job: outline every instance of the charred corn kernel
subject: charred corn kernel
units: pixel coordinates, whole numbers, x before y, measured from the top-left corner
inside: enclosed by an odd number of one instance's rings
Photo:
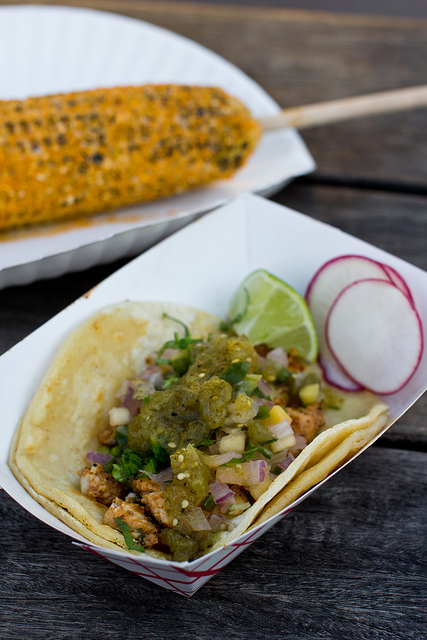
[[[299,394],[301,400],[306,406],[315,402],[318,396],[320,388],[319,383],[311,383],[313,384],[306,385],[300,389]]]
[[[137,87],[120,87],[0,102],[0,230],[29,225],[75,218],[176,194],[230,176],[241,166],[257,144],[260,136],[260,128],[247,109],[237,100],[218,88],[171,85],[146,85]]]
[[[274,405],[270,410],[270,414],[268,418],[262,419],[258,421],[265,426],[272,426],[286,420],[290,423],[292,421],[290,417],[284,409],[279,405]]]

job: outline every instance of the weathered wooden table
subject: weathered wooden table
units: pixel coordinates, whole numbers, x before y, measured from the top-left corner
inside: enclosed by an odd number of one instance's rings
[[[427,396],[422,397],[384,437],[237,558],[188,601],[74,547],[68,539],[34,519],[2,491],[0,509],[2,528],[0,551],[1,568],[0,635],[2,639],[128,638],[247,639],[327,639],[420,639],[427,636]],[[277,10],[125,0],[92,0],[70,4],[118,12],[165,27],[198,41],[231,61],[262,85],[283,107],[418,84],[426,83],[427,23],[401,20],[344,17]],[[300,179],[274,197],[276,201],[332,224],[427,270],[427,147],[425,143],[427,109],[368,118],[307,131],[303,135],[319,167],[313,175]],[[117,268],[125,261],[0,292],[0,353],[5,351]]]

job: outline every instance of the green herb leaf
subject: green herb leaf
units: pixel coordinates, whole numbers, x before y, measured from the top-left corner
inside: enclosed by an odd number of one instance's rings
[[[239,385],[239,389],[240,389],[249,396],[251,396],[256,388],[258,383],[263,377],[259,374],[247,374],[244,379]]]
[[[292,377],[292,372],[287,369],[283,366],[281,366],[281,367],[277,373],[276,378],[276,382],[280,383],[284,383]]]
[[[155,458],[158,461],[162,463],[169,463],[170,459],[170,457],[166,449],[159,445],[151,439],[150,441],[152,450]]]
[[[198,446],[198,448],[203,447],[207,447],[212,445],[216,443],[216,439],[208,438],[203,440],[202,440]]]
[[[161,358],[161,356],[166,349],[170,348],[180,350],[188,350],[189,346],[194,343],[201,342],[203,341],[200,339],[191,339],[188,327],[181,321],[171,316],[164,312],[163,317],[171,320],[177,323],[183,327],[185,334],[183,338],[180,338],[177,332],[174,333],[174,339],[166,342],[161,348],[158,353],[158,358],[157,362],[168,364],[172,364],[171,360]]]
[[[117,517],[115,521],[121,532],[124,538],[126,546],[128,550],[135,550],[145,552],[144,548],[141,544],[137,543],[130,532],[130,528],[128,524],[124,522],[121,518]]]
[[[249,369],[251,364],[249,360],[239,360],[229,364],[221,375],[220,378],[224,380],[233,386],[236,386],[244,380]]]
[[[115,437],[117,441],[119,446],[122,447],[127,444],[127,425],[121,425],[116,428],[115,433]]]
[[[150,473],[155,474],[158,472],[158,465],[157,461],[155,457],[153,457],[148,460],[149,461],[145,461],[142,467],[142,470]],[[146,475],[148,474],[144,474],[144,477],[150,477]]]
[[[129,479],[141,469],[143,465],[142,461],[139,455],[130,449],[126,449],[117,463],[113,465],[112,474],[115,479],[120,482],[124,482]]]
[[[261,446],[255,446],[257,447],[252,447],[246,451],[242,453],[242,458],[233,458],[228,462],[219,466],[226,466],[234,464],[241,464],[250,460],[254,458],[259,453],[269,460],[271,458],[271,454]],[[262,444],[268,444],[266,442]],[[268,442],[275,441],[272,440]]]
[[[271,397],[264,394],[261,389],[258,388],[260,387],[257,387],[253,390],[252,395],[263,399],[271,400]]]
[[[178,374],[174,374],[164,380],[162,388],[163,390],[168,388],[172,386],[174,384],[180,379],[180,376]]]

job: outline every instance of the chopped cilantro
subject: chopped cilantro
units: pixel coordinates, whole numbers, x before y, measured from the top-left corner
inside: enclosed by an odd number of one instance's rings
[[[110,451],[110,454],[114,457],[116,458],[120,456],[122,452],[121,446],[117,445],[113,447],[112,447]]]
[[[114,465],[114,459],[112,459],[102,465],[103,468],[106,473],[111,473]]]
[[[152,451],[156,460],[162,463],[169,463],[170,458],[168,453],[165,448],[164,448],[156,443],[151,439],[150,442]]]
[[[202,440],[198,446],[199,448],[202,447],[207,447],[212,445],[216,443],[216,439],[211,438],[207,438],[203,440]]]
[[[276,376],[276,382],[280,383],[284,383],[285,382],[290,378],[292,377],[292,373],[288,369],[283,366],[281,366]]]
[[[230,363],[219,377],[229,383],[230,385],[235,386],[243,382],[249,369],[251,364],[249,360],[239,360]]]
[[[163,317],[171,320],[181,325],[184,329],[185,334],[183,338],[180,338],[177,332],[174,333],[174,339],[169,341],[165,342],[161,348],[158,353],[158,361],[156,362],[171,364],[171,360],[161,358],[162,354],[166,349],[171,348],[177,350],[188,350],[189,346],[194,343],[201,342],[203,341],[200,339],[195,339],[191,338],[188,327],[181,321],[171,316],[164,312]]]
[[[115,433],[115,437],[117,441],[119,446],[121,447],[127,444],[127,426],[125,425],[121,425],[116,428]]]
[[[252,395],[253,396],[255,396],[264,399],[271,400],[271,397],[266,395],[259,387],[257,387],[253,390]]]
[[[158,472],[158,465],[157,461],[155,457],[153,457],[145,461],[142,467],[142,471],[146,471],[150,473],[155,474]],[[142,474],[144,478],[145,477],[150,477],[146,475],[148,474]]]
[[[181,377],[177,374],[174,374],[164,380],[162,388],[163,390],[168,388],[177,382],[180,378]]]
[[[341,408],[338,406],[333,405],[329,405],[328,404],[327,409],[335,410],[339,410]]]
[[[126,449],[123,453],[118,462],[113,465],[112,474],[115,479],[120,482],[124,482],[137,473],[142,468],[143,464],[139,455],[130,449]]]
[[[130,532],[130,528],[128,524],[124,522],[121,518],[117,517],[115,521],[121,532],[123,536],[128,550],[133,550],[138,551],[145,552],[144,548],[141,544],[137,543]]]
[[[255,446],[257,447],[252,447],[246,451],[242,453],[242,458],[233,458],[228,462],[221,466],[226,466],[234,464],[241,464],[250,460],[254,458],[259,453],[265,457],[265,458],[270,459],[272,455],[261,446]],[[265,442],[261,444],[268,444]],[[268,442],[272,442],[272,440]]]

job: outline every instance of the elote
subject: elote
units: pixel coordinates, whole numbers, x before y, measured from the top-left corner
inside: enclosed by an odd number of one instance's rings
[[[74,218],[173,195],[232,175],[245,161],[256,145],[261,135],[260,127],[245,106],[219,88],[172,85],[146,85],[134,87],[118,87],[0,102],[0,230]]]

